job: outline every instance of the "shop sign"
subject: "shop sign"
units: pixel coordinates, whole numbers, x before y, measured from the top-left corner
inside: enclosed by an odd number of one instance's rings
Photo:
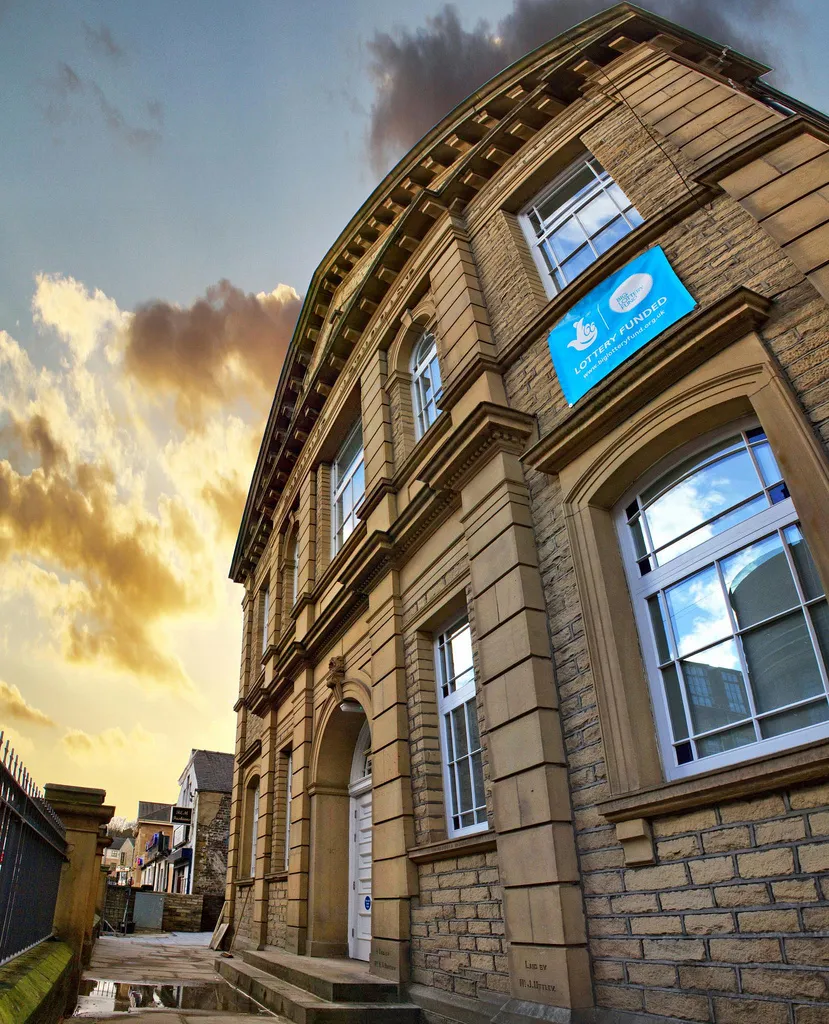
[[[171,824],[191,824],[192,808],[181,806],[173,806],[171,809]]]
[[[672,268],[660,246],[655,246],[606,279],[573,307],[549,332],[548,341],[554,365],[566,399],[571,406],[623,362],[694,308],[696,303]]]

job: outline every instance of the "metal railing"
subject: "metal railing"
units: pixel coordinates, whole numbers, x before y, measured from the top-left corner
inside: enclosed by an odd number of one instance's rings
[[[0,877],[0,966],[51,936],[62,865],[66,860],[65,828],[28,773],[23,764],[0,732]]]

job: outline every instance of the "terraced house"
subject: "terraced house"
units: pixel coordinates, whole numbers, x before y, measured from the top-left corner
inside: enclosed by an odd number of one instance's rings
[[[374,979],[380,992],[437,1019],[664,1020],[808,1024],[829,1019],[829,611],[824,590],[829,582],[829,125],[824,117],[763,83],[763,64],[628,4],[619,4],[525,56],[452,111],[384,179],[333,244],[312,278],[272,406],[233,557],[232,579],[244,584],[244,625],[227,896],[238,977],[272,982],[289,1015],[339,997],[332,977]]]

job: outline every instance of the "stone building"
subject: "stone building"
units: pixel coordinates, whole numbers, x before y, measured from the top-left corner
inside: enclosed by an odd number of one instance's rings
[[[163,892],[167,890],[169,869],[167,862],[173,831],[171,820],[172,805],[167,803],[139,801],[137,816],[132,871],[132,884],[137,887],[150,886],[156,891]]]
[[[546,1014],[552,1020],[826,1021],[829,953],[829,615],[823,589],[829,578],[829,122],[763,82],[764,64],[627,4],[618,4],[525,56],[449,113],[389,173],[334,242],[311,280],[268,419],[233,560],[231,577],[246,587],[227,898],[236,949],[305,954],[303,971],[314,973],[314,957],[355,957],[430,1013],[462,1021]]]
[[[192,749],[188,762],[178,780],[180,789],[176,810],[185,809],[190,811],[190,822],[175,823],[172,838],[172,849],[167,860],[172,868],[169,886],[171,892],[199,895],[223,894],[227,870],[227,857],[233,772],[233,754],[214,751]]]

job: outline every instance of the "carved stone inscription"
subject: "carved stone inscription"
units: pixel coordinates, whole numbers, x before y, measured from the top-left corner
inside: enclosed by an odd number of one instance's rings
[[[510,952],[511,990],[514,997],[560,1006],[569,1004],[569,989],[565,950],[551,947],[511,945]]]

